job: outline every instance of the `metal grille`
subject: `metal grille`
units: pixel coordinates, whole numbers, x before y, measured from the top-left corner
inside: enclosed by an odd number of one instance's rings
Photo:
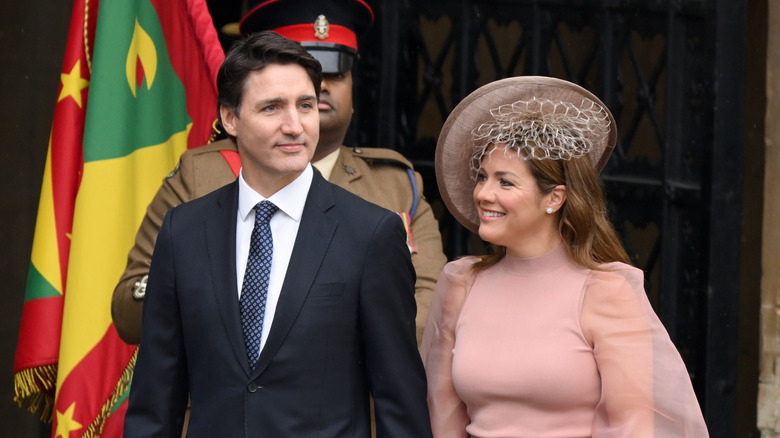
[[[716,64],[723,62],[715,44],[735,36],[744,20],[727,29],[718,23],[726,19],[716,14],[729,2],[624,0],[620,1],[521,1],[419,1],[369,0],[379,19],[371,33],[361,41],[361,58],[356,77],[356,117],[352,134],[360,145],[398,149],[413,161],[425,179],[425,195],[439,218],[448,257],[484,251],[484,244],[451,219],[439,197],[432,163],[438,132],[451,109],[472,90],[493,80],[516,75],[543,75],[564,78],[590,89],[609,106],[618,123],[619,141],[615,151],[602,176],[612,218],[635,264],[645,271],[649,297],[689,369],[712,436],[733,436],[735,363],[716,358],[734,359],[737,306],[718,305],[719,314],[713,314],[713,301],[735,301],[736,286],[713,283],[739,264],[739,254],[718,254],[718,245],[735,248],[734,241],[722,242],[714,234],[712,222],[739,223],[739,196],[730,191],[726,200],[715,189],[729,183],[738,184],[739,174],[732,164],[724,173],[713,174],[713,155],[740,161],[738,149],[715,136],[718,121],[724,116],[716,110]],[[734,211],[717,211],[717,219],[710,214],[716,205],[730,205]],[[714,329],[715,317],[731,328]],[[743,12],[739,7],[732,7],[733,19]],[[725,147],[738,152],[720,153]]]

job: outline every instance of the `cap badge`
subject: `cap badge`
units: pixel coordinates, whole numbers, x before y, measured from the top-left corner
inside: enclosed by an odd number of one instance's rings
[[[314,36],[321,40],[328,38],[329,25],[328,21],[324,15],[319,15],[314,23]]]

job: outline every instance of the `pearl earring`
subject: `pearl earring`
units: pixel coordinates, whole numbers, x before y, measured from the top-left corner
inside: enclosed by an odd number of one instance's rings
[[[548,207],[546,210],[547,215],[548,214],[552,214],[553,213],[553,209],[552,207]]]

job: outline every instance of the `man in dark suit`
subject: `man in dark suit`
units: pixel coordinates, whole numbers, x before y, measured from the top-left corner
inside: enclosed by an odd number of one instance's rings
[[[370,437],[369,395],[374,397],[377,437],[430,437],[425,378],[415,339],[414,273],[401,220],[398,215],[367,202],[325,181],[309,164],[318,140],[317,98],[321,80],[320,64],[297,43],[271,32],[261,32],[235,44],[218,73],[220,122],[237,145],[243,169],[236,181],[208,195],[171,209],[165,216],[154,251],[143,313],[143,329],[125,424],[125,437],[180,437],[188,393],[192,399],[188,437]]]

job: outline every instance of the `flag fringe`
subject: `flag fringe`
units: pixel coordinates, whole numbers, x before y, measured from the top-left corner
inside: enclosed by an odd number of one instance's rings
[[[129,388],[132,378],[134,369],[136,362],[138,349],[135,350],[128,364],[122,374],[120,379],[109,398],[104,404],[99,414],[82,435],[82,438],[99,438],[102,433],[104,425],[116,403],[120,398]]]
[[[24,369],[15,373],[14,378],[14,391],[15,389],[14,401],[21,407],[26,408],[29,412],[34,413],[41,412],[40,421],[47,423],[51,423],[53,418],[55,384],[57,377],[57,364],[50,364],[42,366]]]

